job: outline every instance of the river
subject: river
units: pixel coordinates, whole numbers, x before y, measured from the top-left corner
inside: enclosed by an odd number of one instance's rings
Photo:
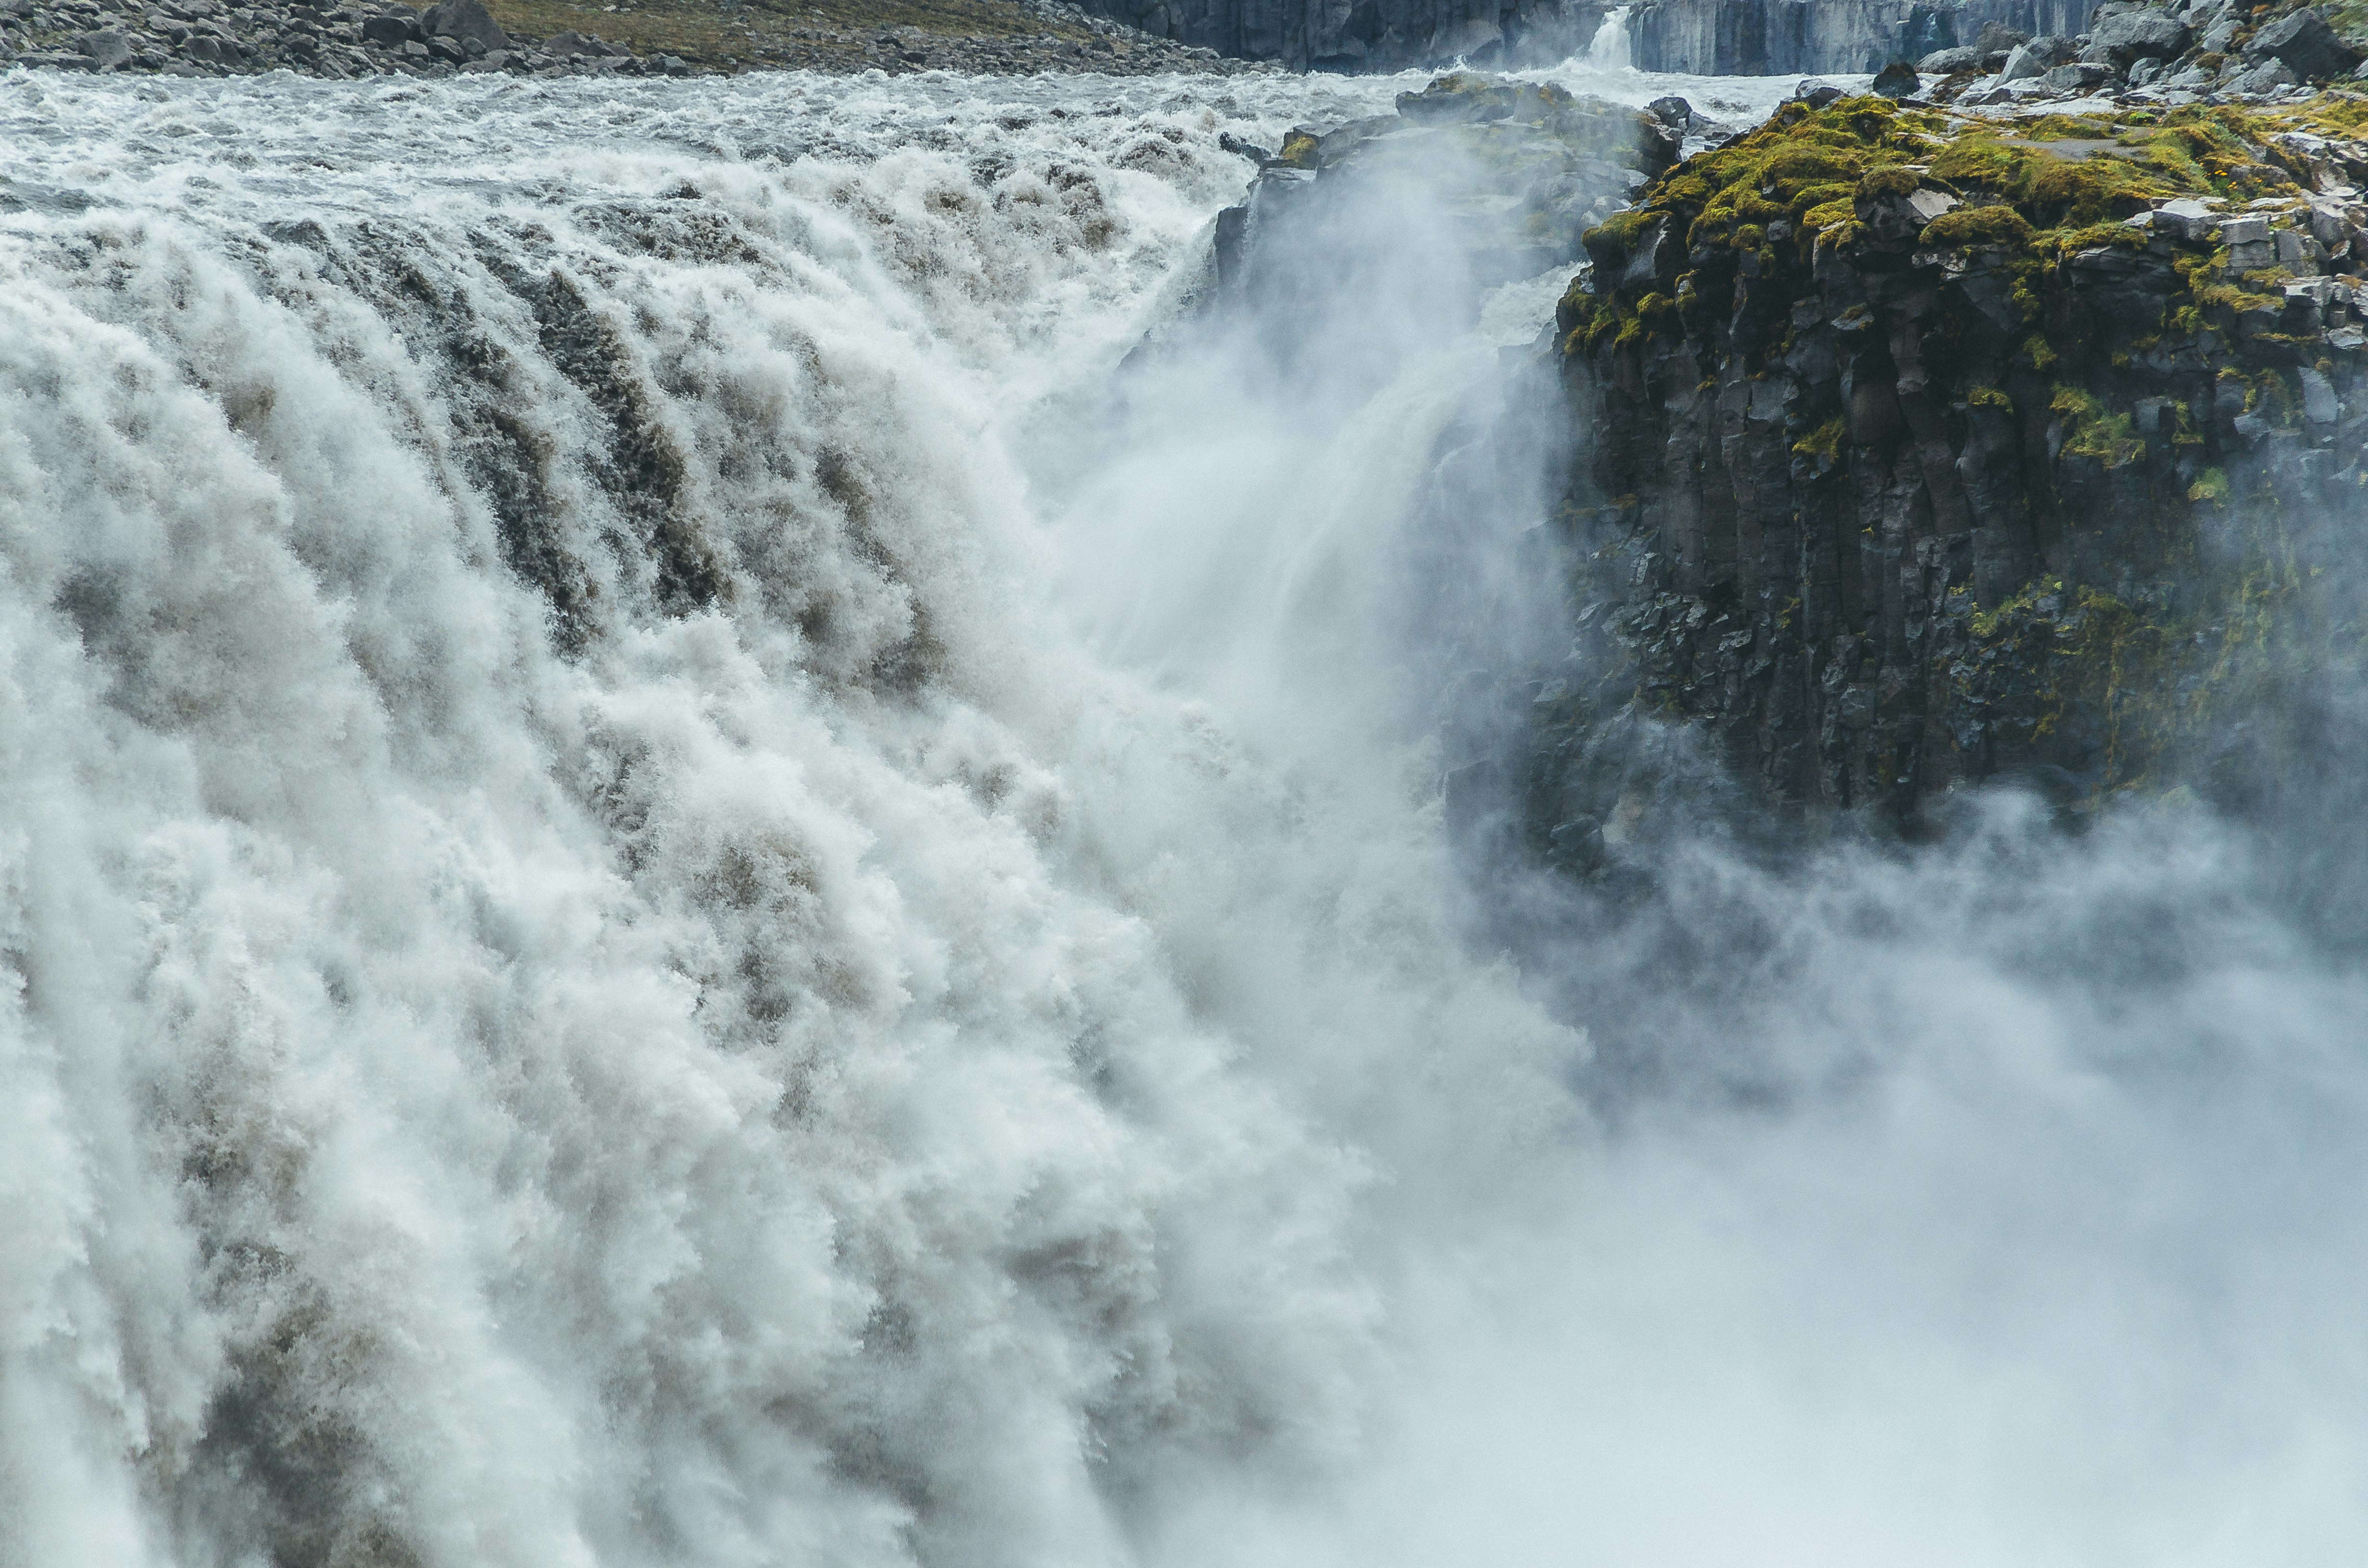
[[[1451,832],[1441,778],[1520,727],[1492,692],[1568,641],[1550,570],[1552,406],[1509,395],[1504,356],[1544,324],[1563,274],[1497,283],[1445,273],[1406,191],[1343,225],[1281,337],[1190,310],[1212,222],[1253,171],[1224,145],[1380,112],[1420,78],[744,77],[678,82],[0,79],[0,1564],[1427,1566],[2321,1563],[2368,1540],[2365,983],[2253,835],[2172,800],[2066,835],[2014,792],[1980,797],[1939,845],[1839,844],[1773,869],[1704,825],[1660,862],[1646,916]],[[1748,121],[1790,83],[1645,77],[1605,57],[1533,74],[1638,105],[1668,91]]]

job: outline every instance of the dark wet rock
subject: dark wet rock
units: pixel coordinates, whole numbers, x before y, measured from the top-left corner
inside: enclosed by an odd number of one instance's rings
[[[1876,74],[1872,84],[1873,91],[1881,96],[1894,99],[1913,97],[1918,90],[1920,83],[1917,68],[1903,62],[1894,62]]]
[[[2287,608],[2313,563],[2358,562],[2350,523],[2368,476],[2368,147],[2233,110],[2196,110],[2180,124],[2211,138],[2234,187],[2166,199],[2161,166],[2088,155],[2094,149],[1861,97],[1819,110],[1791,103],[1763,130],[1687,161],[1584,240],[1593,266],[1558,310],[1554,347],[1569,402],[1575,478],[1566,504],[1579,633],[1567,688],[1543,707],[1521,792],[1534,852],[1585,867],[1594,822],[1611,862],[1688,744],[1706,743],[1758,800],[1813,819],[1852,811],[1913,827],[1954,783],[1997,777],[2043,780],[2059,806],[2082,811],[2125,789],[2220,788],[2236,769],[2258,782],[2279,727],[2306,722],[2276,703],[2281,652],[2234,653],[2234,635],[2358,649],[2362,629]],[[2116,133],[2176,134],[2135,115]]]

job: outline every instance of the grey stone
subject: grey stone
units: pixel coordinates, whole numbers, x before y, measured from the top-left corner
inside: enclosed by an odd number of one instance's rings
[[[2160,11],[2129,11],[2096,21],[2092,26],[2090,51],[2105,52],[2112,63],[2124,67],[2140,59],[2164,60],[2177,57],[2187,48],[2192,34],[2186,26]]]
[[[2031,40],[2028,33],[1993,20],[1985,23],[1976,37],[1974,47],[1984,55],[2007,52]]]
[[[2043,74],[2040,79],[2050,87],[2067,93],[2083,92],[2104,84],[2112,75],[2110,68],[2102,63],[2080,61],[2052,67]]]
[[[2235,73],[2225,83],[2225,90],[2248,94],[2267,94],[2286,86],[2298,85],[2298,76],[2282,60],[2267,59]]]
[[[2267,219],[2248,215],[2223,219],[2217,228],[2222,243],[2234,246],[2268,243],[2270,232]]]
[[[2291,230],[2281,230],[2274,234],[2274,242],[2278,265],[2290,267],[2317,258],[2309,255],[2305,247],[2306,236]]]
[[[459,42],[474,41],[486,50],[510,48],[510,40],[481,0],[442,0],[429,8],[421,20],[425,31],[432,38],[450,38]]]
[[[365,40],[390,47],[395,47],[422,35],[420,26],[416,18],[391,13],[367,18],[361,25],[360,30]]]
[[[2226,54],[2231,48],[2240,28],[2239,23],[2234,17],[2225,17],[2211,26],[2203,34],[2200,46],[2206,52]]]
[[[2361,62],[2361,55],[2340,40],[2317,11],[2306,8],[2294,11],[2261,28],[2244,49],[2248,59],[2274,59],[2284,64],[2299,80],[2320,80],[2348,73]]]
[[[2165,203],[2151,214],[2154,230],[2173,238],[2190,241],[2208,241],[2217,238],[2222,219],[2216,213],[2213,205],[2196,198],[2180,198]]]
[[[76,40],[82,54],[92,62],[90,68],[104,71],[119,68],[131,61],[132,50],[129,39],[121,32],[108,30],[85,33]]]
[[[1917,62],[1917,71],[1927,74],[1946,75],[1979,68],[1984,58],[1982,51],[1968,46],[1934,51]]]
[[[2071,56],[2070,49],[2052,47],[2065,44],[2065,40],[2040,39],[2017,47],[2009,56],[1998,75],[2006,82],[2038,77],[2055,65],[2068,62]]]

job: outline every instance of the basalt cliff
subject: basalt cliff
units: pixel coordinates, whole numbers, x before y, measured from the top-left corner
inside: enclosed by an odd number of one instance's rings
[[[2349,139],[2368,101],[2328,95],[2283,116],[2232,107],[1987,120],[1870,97],[1787,104],[1766,126],[1661,174],[1634,205],[1584,236],[1590,264],[1559,306],[1554,347],[1576,443],[1567,515],[1581,641],[1565,690],[1542,689],[1526,816],[1542,849],[1587,864],[1667,799],[1673,732],[1703,741],[1754,799],[1817,818],[1849,812],[1912,827],[1958,782],[2016,776],[2078,811],[2129,790],[2195,790],[2238,807],[2287,789],[2320,672],[2361,651],[2352,597],[2368,486],[2367,219],[2368,147]]]
[[[2361,566],[2368,552],[2368,99],[2328,91],[2287,106],[2112,106],[2078,117],[1965,111],[1818,89],[1755,128],[1713,139],[1679,100],[1643,115],[1467,74],[1404,100],[1397,119],[1298,134],[1220,230],[1219,268],[1255,294],[1261,228],[1438,120],[1500,137],[1508,187],[1474,199],[1531,249],[1474,248],[1499,278],[1584,256],[1545,335],[1520,367],[1565,443],[1555,526],[1574,635],[1565,654],[1527,673],[1519,744],[1451,762],[1450,812],[1498,818],[1549,862],[1594,874],[1712,795],[1787,834],[1844,821],[1920,833],[1963,784],[2019,779],[2078,819],[2117,796],[2189,793],[2245,811],[2304,790],[2334,669],[2362,663]]]

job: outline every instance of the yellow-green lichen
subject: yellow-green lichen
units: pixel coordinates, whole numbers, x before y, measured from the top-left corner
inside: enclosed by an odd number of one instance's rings
[[[2049,407],[2063,418],[2064,452],[2097,459],[2107,471],[2123,467],[2145,455],[2145,442],[2135,435],[2133,416],[2129,413],[2107,414],[2093,396],[2077,388],[2058,385]]]

